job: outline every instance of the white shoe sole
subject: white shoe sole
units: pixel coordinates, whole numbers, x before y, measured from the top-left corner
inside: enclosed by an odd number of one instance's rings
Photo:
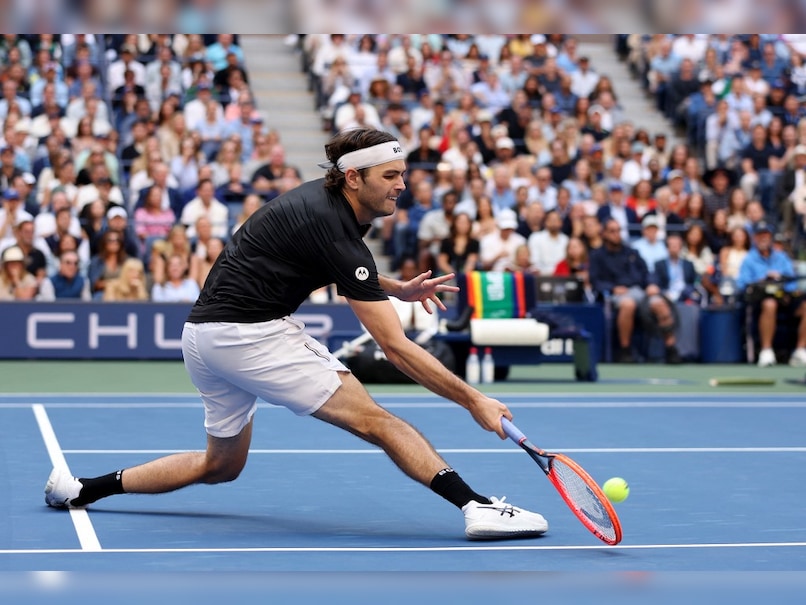
[[[47,481],[45,488],[45,501],[48,506],[55,508],[65,509],[76,508],[83,508],[74,506],[69,503],[70,499],[69,497],[60,498],[55,495],[59,490],[60,484],[66,477],[72,480],[72,476],[57,468],[54,468],[51,473]]]
[[[468,539],[473,540],[500,540],[526,538],[537,537],[542,535],[548,530],[548,526],[544,529],[539,529],[516,531],[510,531],[504,532],[496,528],[475,527],[473,528],[467,528],[465,532]]]

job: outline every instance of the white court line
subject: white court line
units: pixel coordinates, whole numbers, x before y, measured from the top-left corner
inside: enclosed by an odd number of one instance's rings
[[[806,400],[799,401],[787,400],[783,401],[767,400],[739,401],[696,400],[689,399],[676,401],[614,401],[594,398],[590,401],[567,401],[557,400],[552,394],[552,399],[545,401],[522,402],[507,400],[506,395],[497,395],[499,399],[505,402],[510,409],[667,409],[684,408],[753,409],[806,408]],[[63,409],[202,409],[202,403],[173,403],[169,402],[151,403],[129,402],[125,403],[107,402],[68,403],[52,402],[44,404],[48,407]],[[441,409],[462,410],[456,403],[447,401],[423,403],[408,403],[402,402],[390,403],[378,398],[379,405],[387,409]],[[19,402],[15,403],[0,403],[0,409],[17,409],[31,407],[30,403]],[[265,410],[284,410],[284,407],[261,402],[258,407]]]
[[[806,453],[806,446],[794,446],[792,447],[696,447],[684,448],[680,447],[634,448],[545,448],[550,452],[577,453],[602,453],[606,454],[625,453]],[[386,454],[381,449],[250,449],[249,454],[290,454],[294,455],[309,454],[319,455],[324,454],[360,455],[367,454]],[[62,451],[67,454],[94,454],[103,455],[126,454],[152,454],[159,455],[181,453],[197,450],[171,449],[74,449]],[[438,453],[453,454],[520,454],[523,450],[516,448],[497,449],[483,448],[437,448]]]
[[[730,549],[753,548],[806,548],[806,542],[778,542],[756,543],[743,543],[657,544],[623,544],[614,546],[602,545],[581,545],[483,546],[407,547],[381,546],[377,547],[289,547],[171,548],[104,548],[103,553],[134,554],[165,554],[180,553],[184,554],[203,553],[333,553],[436,552],[511,551],[561,551],[584,550],[651,550],[674,549]],[[86,552],[78,549],[9,549],[0,551],[0,555],[75,554]]]
[[[33,404],[32,408],[53,467],[61,467],[69,472],[69,468],[44,406],[40,404]],[[82,550],[96,552],[102,549],[86,510],[80,509],[70,509],[69,513],[75,528]]]

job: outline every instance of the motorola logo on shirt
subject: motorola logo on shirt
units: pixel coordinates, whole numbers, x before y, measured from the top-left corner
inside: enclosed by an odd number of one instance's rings
[[[355,271],[355,276],[358,280],[363,281],[367,280],[369,277],[369,271],[366,267],[360,266]]]

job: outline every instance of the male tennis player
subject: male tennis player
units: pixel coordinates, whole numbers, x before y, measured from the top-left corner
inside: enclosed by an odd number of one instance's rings
[[[543,516],[474,492],[415,428],[378,405],[354,376],[326,348],[304,332],[304,324],[290,316],[313,290],[333,282],[392,363],[431,391],[463,406],[483,428],[504,437],[500,417],[512,418],[506,406],[467,385],[406,336],[388,295],[446,309],[436,294],[457,289],[444,283],[453,275],[430,278],[430,271],[405,282],[379,275],[372,256],[363,239],[373,219],[394,213],[398,196],[404,190],[405,152],[390,133],[358,128],[335,136],[325,147],[329,169],[324,179],[308,182],[270,202],[252,216],[234,236],[216,262],[183,329],[182,346],[185,365],[204,402],[207,451],[174,454],[97,478],[74,478],[58,467],[51,473],[44,492],[47,505],[62,508],[81,507],[118,493],[164,493],[197,483],[210,484],[235,480],[245,465],[250,444],[257,398],[340,427],[383,449],[403,472],[463,510],[466,535],[471,539],[528,537],[542,534],[549,528]]]

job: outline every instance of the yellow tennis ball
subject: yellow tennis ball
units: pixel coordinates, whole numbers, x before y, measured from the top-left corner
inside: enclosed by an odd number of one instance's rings
[[[614,477],[607,480],[603,485],[603,491],[610,501],[614,503],[619,503],[624,501],[629,495],[630,490],[627,481],[620,477]]]

